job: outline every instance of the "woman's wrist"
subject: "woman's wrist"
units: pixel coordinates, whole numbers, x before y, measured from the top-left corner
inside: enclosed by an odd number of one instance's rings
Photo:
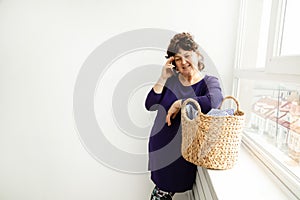
[[[158,94],[162,93],[164,86],[166,82],[166,79],[165,79],[161,77],[160,77],[156,83],[153,88],[154,92]]]
[[[165,85],[165,84],[167,80],[167,78],[165,78],[161,76],[160,76],[157,82],[158,84]]]
[[[181,108],[182,104],[182,99],[181,99],[177,100],[176,104],[177,102],[177,107],[180,108]]]

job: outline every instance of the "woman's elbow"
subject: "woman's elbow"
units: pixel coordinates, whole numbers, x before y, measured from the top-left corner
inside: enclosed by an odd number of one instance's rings
[[[219,94],[216,94],[212,96],[211,96],[210,100],[211,98],[211,107],[214,108],[219,108],[223,100],[223,96],[222,93],[217,93]]]
[[[146,100],[145,105],[146,110],[150,111],[154,111],[157,110],[157,105],[149,102],[147,101]]]

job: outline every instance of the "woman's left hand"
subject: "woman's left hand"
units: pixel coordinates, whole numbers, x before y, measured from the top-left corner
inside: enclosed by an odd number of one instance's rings
[[[174,119],[180,110],[181,108],[181,104],[182,100],[181,99],[176,101],[171,105],[171,106],[168,111],[166,118],[166,122],[168,125],[169,127],[171,124],[171,118]]]

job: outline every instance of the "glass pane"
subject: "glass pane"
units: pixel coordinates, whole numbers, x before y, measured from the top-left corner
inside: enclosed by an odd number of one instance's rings
[[[271,10],[272,0],[245,0],[245,7],[243,11],[243,24],[241,28],[242,29],[241,40],[242,38],[242,43],[240,47],[239,68],[243,69],[247,69],[264,68],[265,66],[267,49],[268,37],[269,26]]]
[[[290,84],[284,84],[277,82],[269,81],[247,80],[242,79],[240,82],[240,87],[243,91],[239,92],[239,98],[241,109],[245,112],[246,116],[247,127],[245,130],[246,134],[254,140],[267,151],[293,174],[300,178],[300,85]]]
[[[263,3],[263,7],[260,25],[259,34],[259,38],[257,51],[256,68],[264,68],[266,64],[267,48],[268,40],[269,24],[270,20],[271,10],[272,1],[270,0],[264,0]]]
[[[282,56],[291,55],[300,55],[300,31],[299,26],[300,12],[300,1],[298,0],[287,0],[285,15],[284,19],[283,38],[282,36],[281,54]]]

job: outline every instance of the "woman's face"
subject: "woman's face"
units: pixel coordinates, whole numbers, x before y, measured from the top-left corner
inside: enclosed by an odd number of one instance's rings
[[[190,75],[196,71],[198,72],[198,62],[199,56],[193,51],[187,51],[180,48],[178,52],[178,53],[175,54],[174,59],[177,69],[182,75]]]

